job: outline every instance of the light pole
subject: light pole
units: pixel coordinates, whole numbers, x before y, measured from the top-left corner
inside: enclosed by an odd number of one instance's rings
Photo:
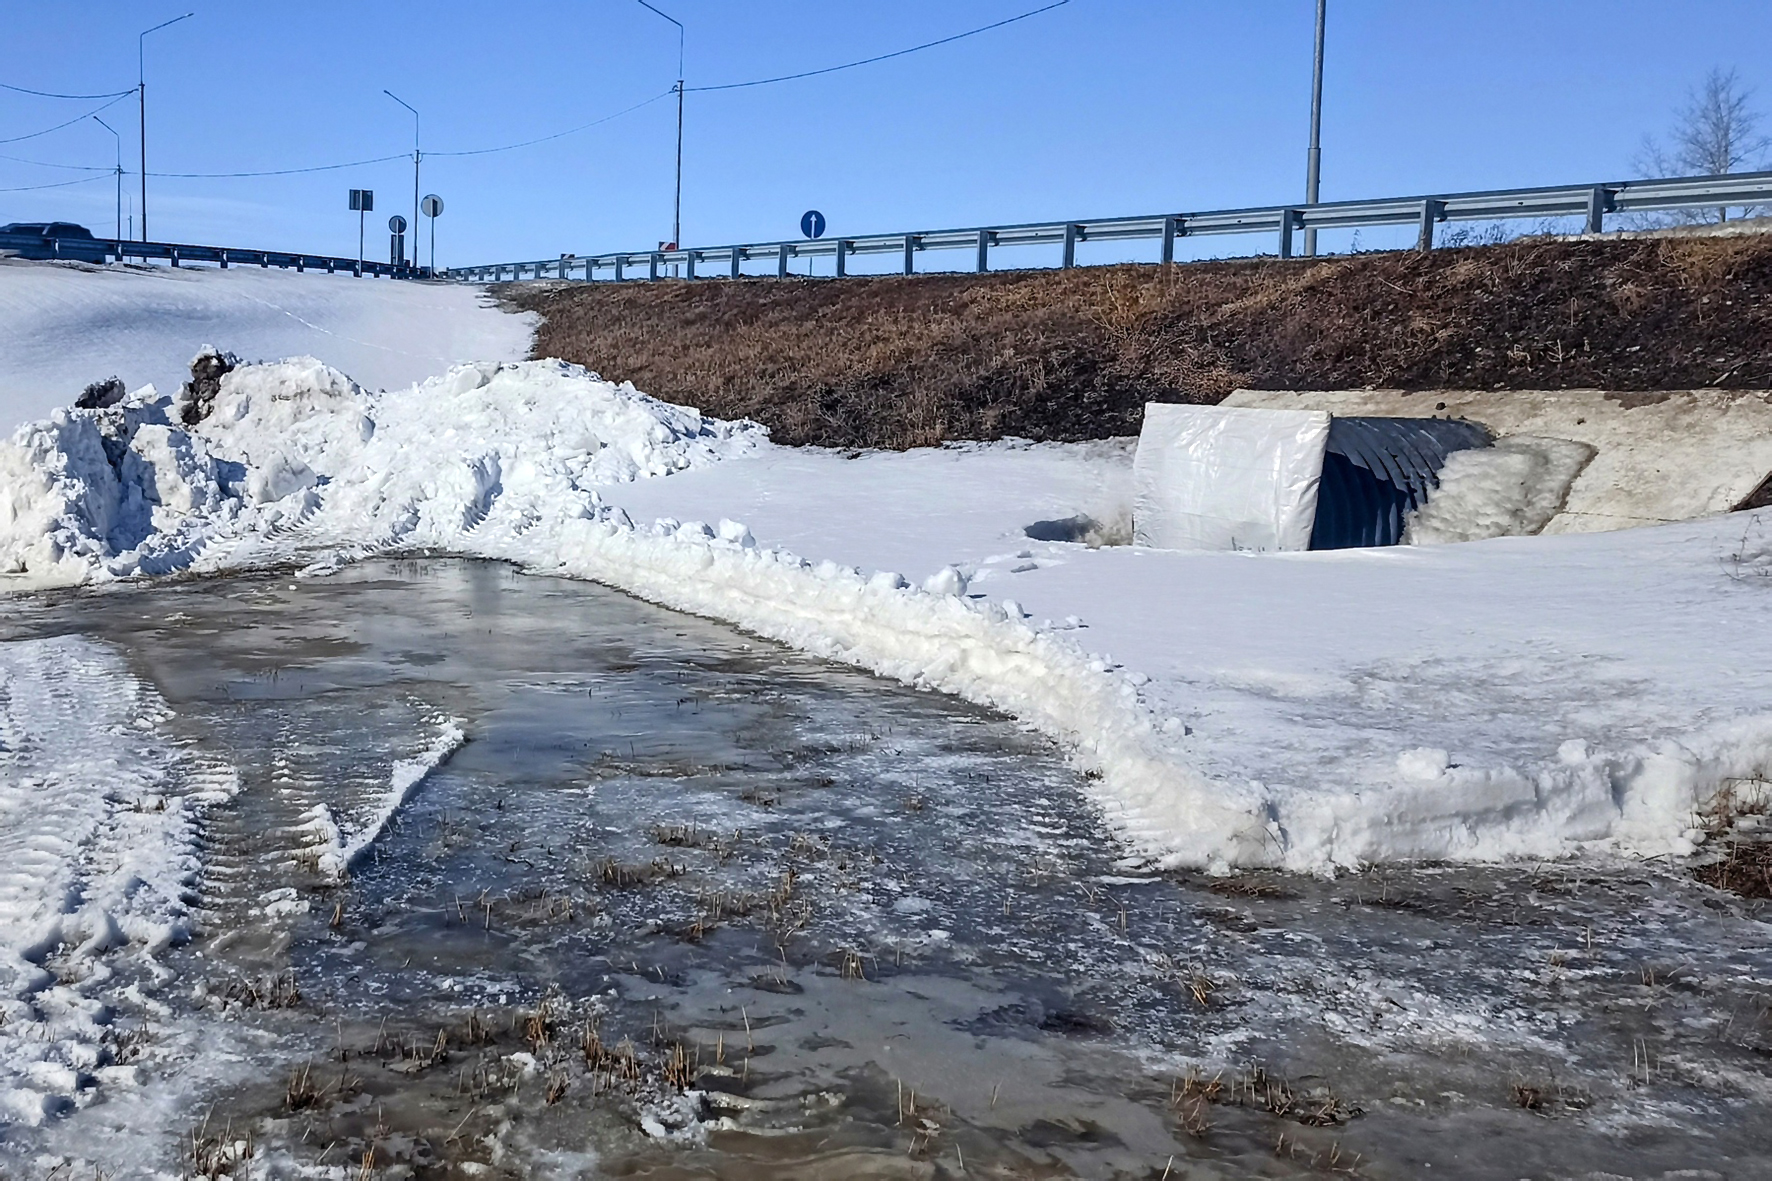
[[[681,249],[680,218],[681,206],[684,103],[684,28],[683,24],[644,0],[637,0],[641,5],[675,25],[679,33],[679,77],[675,86],[679,97],[677,125],[676,176],[672,244],[674,248]]]
[[[1316,13],[1310,143],[1308,155],[1306,202],[1313,205],[1318,202],[1321,154],[1320,141],[1326,7],[1326,0],[1317,0]],[[1316,228],[1307,228],[1304,237],[1304,255],[1316,256]]]
[[[115,168],[116,184],[116,237],[120,247],[122,236],[122,184],[123,170],[121,166],[121,145],[120,134],[113,128],[95,115],[93,120],[112,133],[116,140],[116,164]],[[121,255],[117,261],[121,261]]]
[[[415,123],[413,214],[411,225],[414,242],[413,253],[416,257],[416,239],[418,235],[419,216],[420,168],[421,153],[420,148],[420,133],[419,114],[417,110],[389,90],[384,88],[384,93],[409,111],[414,115]]]
[[[145,135],[145,37],[149,34],[191,17],[195,13],[186,13],[142,32],[138,37],[138,100],[141,171],[142,241],[148,241],[146,140]]]

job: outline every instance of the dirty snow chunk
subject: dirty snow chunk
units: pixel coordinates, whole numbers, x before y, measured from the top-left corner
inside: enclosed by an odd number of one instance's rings
[[[0,1075],[0,1106],[8,1119],[34,1124],[89,1100],[120,1024],[111,1015],[159,984],[165,970],[152,962],[164,949],[189,937],[187,896],[199,869],[198,823],[202,811],[238,790],[231,772],[195,767],[157,734],[168,709],[109,649],[74,637],[0,643]]]
[[[364,854],[410,796],[413,790],[467,741],[458,719],[440,718],[438,735],[416,758],[396,762],[391,770],[388,788],[364,817],[341,825],[334,812],[323,803],[306,813],[299,831],[320,872],[335,881],[342,881],[358,858]]]
[[[1467,449],[1451,453],[1439,474],[1439,486],[1407,522],[1405,543],[1436,544],[1539,533],[1563,507],[1573,483],[1597,452],[1592,446],[1570,440],[1513,435],[1496,441],[1492,447]]]

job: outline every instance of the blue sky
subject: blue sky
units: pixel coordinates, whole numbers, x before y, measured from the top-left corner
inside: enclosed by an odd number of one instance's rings
[[[1269,203],[1302,194],[1314,0],[1073,0],[1066,6],[1000,30],[879,65],[755,89],[687,95],[683,236],[688,245],[793,237],[803,209],[821,208],[834,232],[854,233]],[[148,38],[149,172],[253,171],[333,163],[411,151],[412,116],[381,93],[386,86],[421,110],[424,147],[435,152],[489,147],[553,133],[666,93],[677,75],[676,29],[631,0],[465,2],[132,0],[98,3],[13,1],[6,17],[11,51],[0,65],[0,83],[92,94],[134,86],[137,32],[194,6],[197,16]],[[1772,114],[1772,6],[1761,0],[1330,0],[1322,185],[1325,200],[1628,177],[1642,134],[1663,131],[1686,93],[1712,66],[1734,67]],[[530,148],[478,156],[427,156],[422,185],[448,204],[437,228],[440,265],[646,247],[670,236],[676,110],[669,96],[601,126]],[[899,0],[883,4],[802,0],[655,0],[687,26],[686,73],[690,88],[811,69],[906,47],[1035,8],[1041,0]],[[357,220],[345,207],[348,187],[376,190],[369,252],[386,253],[386,214],[411,207],[410,159],[300,176],[149,181],[153,238],[354,254]],[[68,217],[109,233],[115,190],[109,176],[88,185],[0,194],[0,221]],[[116,141],[92,121],[0,148],[0,154],[51,163],[110,166]],[[0,140],[38,130],[100,105],[0,93]],[[66,180],[81,173],[0,159],[0,189]],[[125,167],[135,169],[136,115],[133,95],[103,114],[123,135]]]

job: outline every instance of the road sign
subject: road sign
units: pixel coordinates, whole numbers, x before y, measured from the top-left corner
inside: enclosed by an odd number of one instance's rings
[[[389,230],[395,234],[403,234],[407,228],[407,220],[401,215],[397,214],[390,217],[388,224]]]
[[[444,208],[443,200],[438,196],[433,194],[424,197],[421,206],[421,210],[424,215],[433,219],[440,215]]]
[[[373,191],[364,189],[349,189],[350,201],[349,207],[351,211],[367,212],[373,210]]]
[[[800,225],[803,233],[807,238],[816,239],[824,234],[826,227],[826,220],[824,215],[816,210],[808,210],[801,218]]]

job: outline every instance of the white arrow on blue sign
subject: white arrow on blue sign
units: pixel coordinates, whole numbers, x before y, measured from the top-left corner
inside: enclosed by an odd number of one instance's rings
[[[802,217],[800,223],[803,234],[810,239],[817,239],[824,234],[826,227],[826,220],[824,215],[816,210],[808,210]]]

